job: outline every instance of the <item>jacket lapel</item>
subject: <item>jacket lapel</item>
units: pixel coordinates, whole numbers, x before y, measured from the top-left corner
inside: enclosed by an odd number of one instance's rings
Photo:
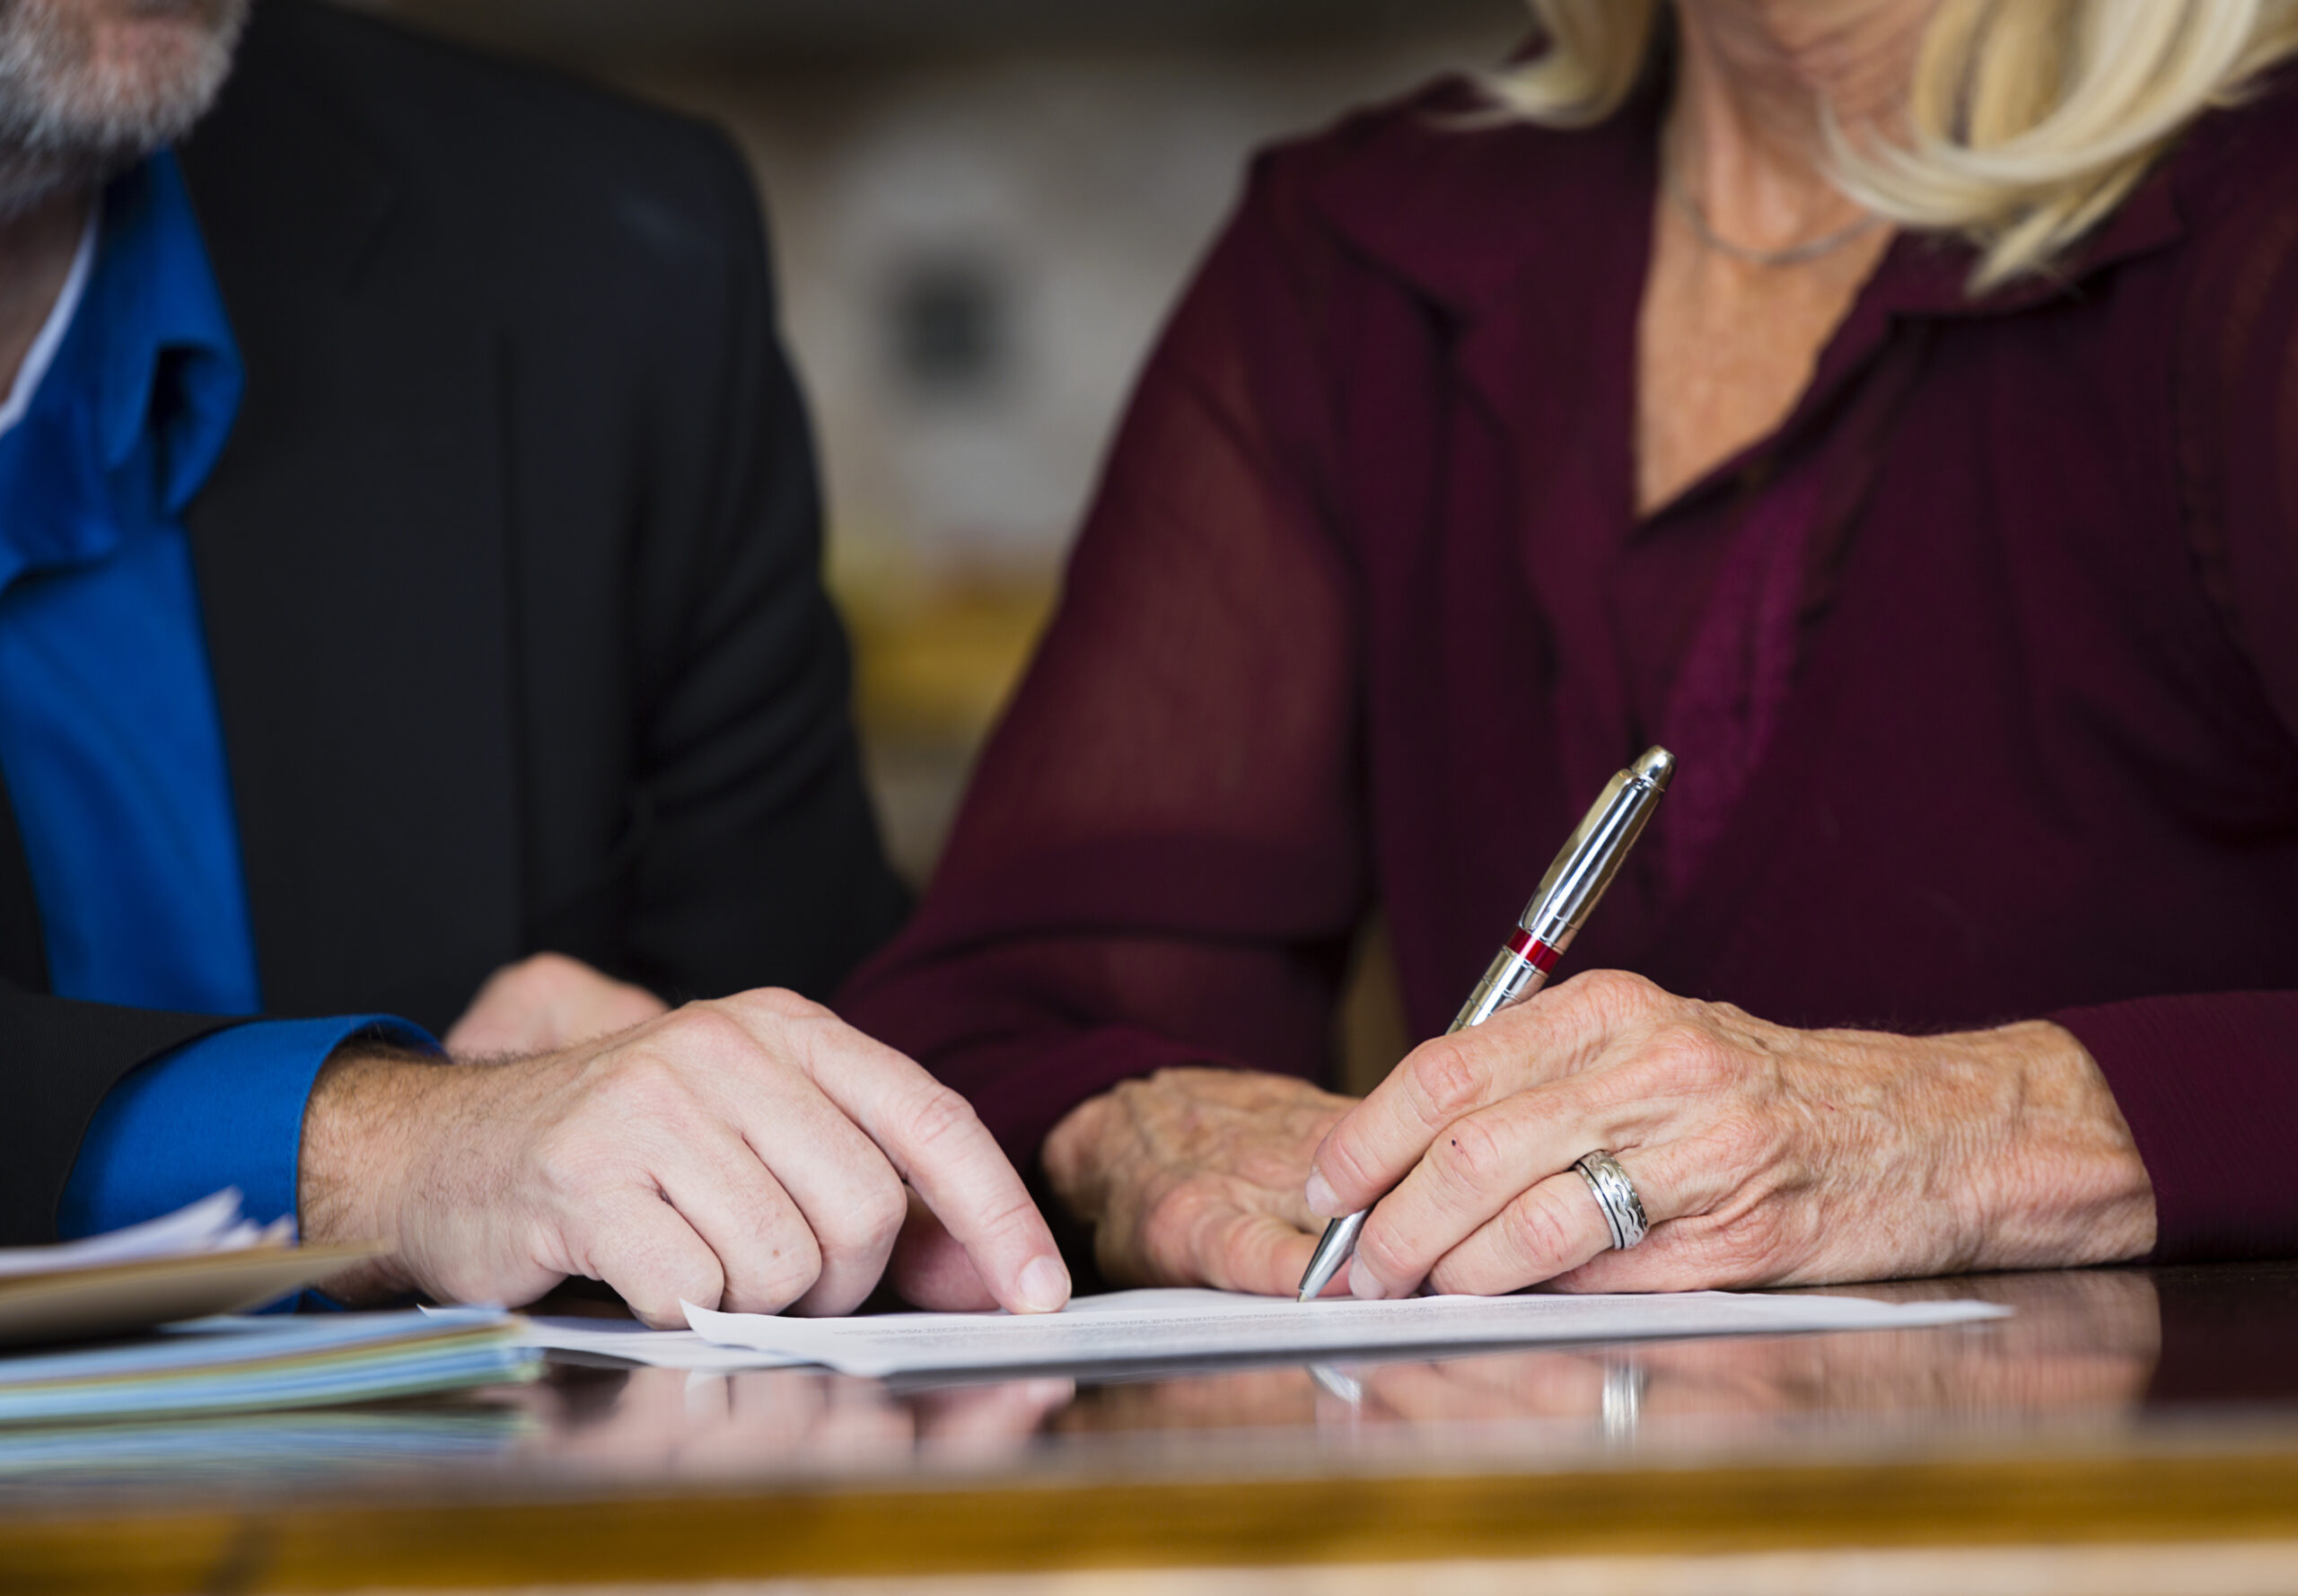
[[[184,153],[189,185],[247,368],[246,398],[225,454],[188,518],[231,776],[266,1009],[277,1013],[388,1009],[438,1028],[452,1018],[486,970],[518,951],[520,898],[512,637],[500,422],[503,348],[457,290],[452,240],[437,237],[356,136],[299,92],[290,61],[273,61],[259,21],[225,100]]]

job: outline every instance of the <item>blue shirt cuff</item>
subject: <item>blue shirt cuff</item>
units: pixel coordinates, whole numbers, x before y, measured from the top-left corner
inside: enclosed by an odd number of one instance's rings
[[[296,1213],[301,1137],[305,1107],[315,1078],[333,1050],[353,1039],[373,1039],[436,1052],[438,1043],[418,1026],[389,1016],[367,1015],[312,1020],[256,1022],[193,1040],[137,1067],[105,1095],[87,1129],[58,1206],[57,1231],[64,1240],[99,1233],[170,1213],[224,1187],[239,1187],[247,1216],[261,1224]]]

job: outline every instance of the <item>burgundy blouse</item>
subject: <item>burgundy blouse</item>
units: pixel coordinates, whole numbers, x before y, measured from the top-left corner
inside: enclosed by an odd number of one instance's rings
[[[1972,301],[1965,247],[1902,236],[1864,289],[1785,425],[1646,519],[1633,509],[1634,343],[1654,205],[1655,93],[1590,132],[1460,126],[1460,89],[1442,86],[1268,153],[1144,373],[1040,652],[984,757],[937,879],[908,933],[853,980],[841,1008],[967,1093],[1018,1162],[1086,1096],[1171,1063],[1212,1061],[1320,1078],[1350,937],[1371,910],[1386,914],[1410,1024],[1440,1031],[1597,787],[1648,741],[1672,747],[1681,769],[1648,838],[1570,955],[1570,968],[1619,967],[1786,1024],[1926,1031],[2048,1016],[2072,1029],[2103,1066],[2155,1185],[2162,1258],[2298,1252],[2298,90],[2209,117],[2060,271]]]

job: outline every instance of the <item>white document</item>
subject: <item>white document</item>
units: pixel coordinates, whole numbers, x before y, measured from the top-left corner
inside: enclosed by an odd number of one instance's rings
[[[811,1362],[808,1358],[712,1343],[692,1329],[653,1329],[634,1320],[583,1317],[521,1317],[513,1321],[518,1345],[532,1348],[591,1354],[674,1369],[724,1372],[790,1366]]]
[[[2009,1310],[1977,1302],[1882,1302],[1854,1297],[1700,1293],[1634,1295],[1435,1296],[1379,1302],[1329,1298],[1311,1303],[1206,1290],[1164,1289],[1113,1293],[1076,1299],[1057,1315],[918,1313],[824,1320],[727,1313],[685,1305],[690,1325],[708,1343],[867,1376],[982,1369],[1031,1369],[1230,1355],[1324,1356],[1348,1352],[1934,1326],[2004,1317]]]

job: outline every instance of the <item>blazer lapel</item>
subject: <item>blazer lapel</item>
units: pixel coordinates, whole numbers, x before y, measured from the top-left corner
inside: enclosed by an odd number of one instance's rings
[[[375,157],[268,61],[259,21],[225,101],[184,153],[187,174],[247,369],[246,398],[225,453],[188,518],[229,766],[266,1008],[276,1014],[388,1009],[436,1028],[452,1020],[486,971],[519,951],[521,899],[513,671],[500,416],[504,355],[497,337],[457,295],[451,241],[427,235],[418,207],[402,203]]]

